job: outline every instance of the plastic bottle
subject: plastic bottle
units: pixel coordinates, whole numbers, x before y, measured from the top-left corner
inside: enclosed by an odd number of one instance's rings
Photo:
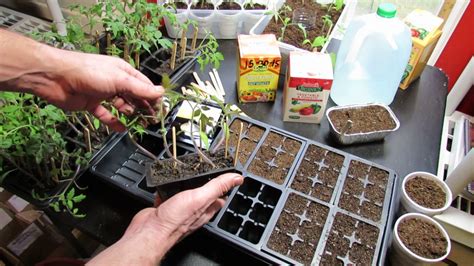
[[[350,24],[343,39],[337,55],[333,84],[330,95],[333,101],[338,105],[381,103],[389,105],[393,100],[410,56],[412,44],[410,30],[402,21],[395,17],[396,13],[396,6],[387,2],[378,6],[377,13],[365,15],[354,19]]]

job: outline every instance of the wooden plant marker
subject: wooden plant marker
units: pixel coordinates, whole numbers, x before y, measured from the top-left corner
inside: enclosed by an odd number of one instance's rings
[[[86,147],[88,152],[92,152],[91,140],[90,135],[90,130],[88,128],[84,128],[84,135]]]
[[[173,125],[172,130],[172,139],[173,153],[174,163],[174,167],[178,166],[177,165],[177,161],[176,163],[177,158],[177,154],[176,139],[176,129]]]
[[[171,59],[170,67],[172,71],[173,69],[174,71],[176,63],[177,47],[178,45],[176,39],[173,43]]]
[[[235,154],[234,163],[234,167],[238,166],[237,165],[239,154],[240,145],[241,141],[241,137],[243,129],[243,124],[244,123],[240,122],[240,128],[238,136],[238,140],[236,149]]]
[[[199,28],[198,27],[194,27],[194,32],[191,44],[191,51],[194,52],[196,47],[197,40]]]

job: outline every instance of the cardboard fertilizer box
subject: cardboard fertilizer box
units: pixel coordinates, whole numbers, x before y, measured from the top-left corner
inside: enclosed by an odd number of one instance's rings
[[[442,33],[439,29],[444,20],[436,16],[427,11],[417,9],[411,12],[404,20],[405,24],[411,29],[412,39],[412,48],[408,64],[404,73],[399,87],[402,89],[406,89],[412,82],[420,76],[430,57]]]
[[[284,113],[283,120],[289,122],[320,123],[325,111],[333,80],[333,69],[331,59],[329,54],[293,51],[289,54],[289,60],[284,92]]]
[[[255,102],[266,102],[275,100],[280,70],[281,60],[280,51],[274,34],[268,34],[264,35],[238,35],[237,83],[238,97],[240,103]]]

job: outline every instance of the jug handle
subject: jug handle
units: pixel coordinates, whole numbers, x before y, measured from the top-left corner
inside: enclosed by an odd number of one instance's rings
[[[365,40],[369,35],[375,33],[379,33],[372,30],[369,30],[369,28],[363,28],[358,34],[359,36],[355,41],[349,52],[346,57],[345,62],[350,64],[355,62],[358,56],[360,50]],[[387,40],[392,49],[397,50],[398,46],[392,36],[388,36]]]

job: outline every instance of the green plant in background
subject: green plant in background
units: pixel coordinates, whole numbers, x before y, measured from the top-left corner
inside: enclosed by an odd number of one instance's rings
[[[64,139],[65,131],[69,118],[63,111],[43,101],[32,95],[23,93],[1,92],[0,97],[1,101],[0,112],[0,184],[9,176],[21,177],[25,184],[32,188],[32,197],[41,200],[50,198],[39,191],[46,191],[64,182],[73,183],[82,166],[86,165],[91,154],[81,147],[71,145]],[[67,203],[56,207],[62,207],[74,215],[78,213],[73,208],[69,209]],[[51,197],[60,197],[61,194]]]
[[[201,71],[204,70],[205,66],[212,64],[214,68],[219,68],[221,62],[224,58],[223,54],[218,51],[219,44],[213,34],[207,33],[206,37],[204,38],[196,49],[201,51],[200,55],[197,59],[197,61],[200,66]]]

